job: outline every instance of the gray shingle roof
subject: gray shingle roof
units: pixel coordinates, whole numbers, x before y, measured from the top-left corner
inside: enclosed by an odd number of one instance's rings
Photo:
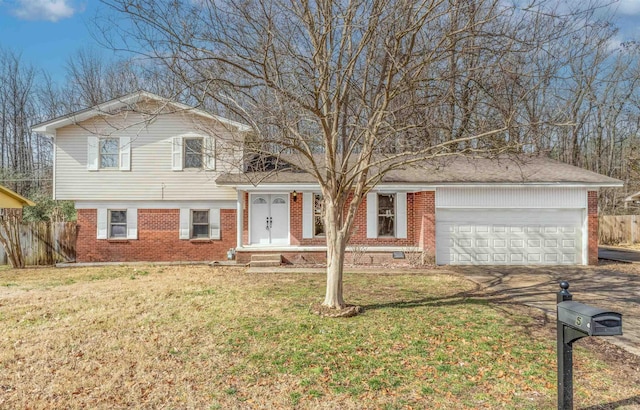
[[[449,184],[454,185],[471,184],[580,184],[598,186],[622,186],[622,181],[580,168],[540,156],[525,156],[524,155],[494,158],[470,157],[459,156],[428,160],[388,172],[384,177],[381,184]],[[219,177],[216,182],[221,185],[270,184],[302,184],[315,182],[313,176],[305,172],[281,171],[270,173],[253,172],[242,174],[226,174]]]

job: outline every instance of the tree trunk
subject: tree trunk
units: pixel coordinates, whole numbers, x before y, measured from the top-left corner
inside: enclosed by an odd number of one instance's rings
[[[341,213],[332,201],[325,201],[325,218],[327,249],[327,283],[325,299],[322,305],[330,308],[343,309],[346,305],[343,298],[343,269],[345,256],[346,240],[344,233],[341,229]]]

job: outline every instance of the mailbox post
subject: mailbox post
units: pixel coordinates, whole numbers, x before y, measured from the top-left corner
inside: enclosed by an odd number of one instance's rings
[[[560,284],[561,290],[557,295],[557,355],[558,363],[557,367],[558,387],[558,410],[573,410],[573,342],[587,336],[606,336],[622,334],[622,314],[605,310],[573,301],[571,293],[568,291],[569,283],[563,280]]]

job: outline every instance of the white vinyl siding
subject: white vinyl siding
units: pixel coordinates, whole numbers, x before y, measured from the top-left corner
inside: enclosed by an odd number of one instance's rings
[[[140,114],[128,113],[126,124],[122,130],[114,131],[103,127],[105,123],[98,120],[84,122],[80,125],[71,125],[57,129],[55,141],[55,197],[60,200],[89,201],[182,201],[186,199],[196,201],[213,201],[236,200],[236,191],[231,187],[216,186],[215,180],[222,173],[237,170],[234,166],[240,163],[243,154],[240,150],[222,149],[225,144],[216,142],[218,161],[215,165],[216,171],[191,170],[183,172],[174,172],[172,159],[173,139],[189,133],[197,134],[200,127],[194,120],[179,114],[169,115],[160,115],[152,122],[145,121]],[[120,152],[121,165],[125,165],[128,158],[129,172],[102,171],[98,169],[98,135],[111,135],[121,137],[121,147],[129,147],[130,150]],[[216,136],[225,137],[226,130],[211,127]],[[87,137],[87,133],[95,133],[96,137]],[[109,123],[118,122],[110,117]],[[122,137],[130,139],[127,144]]]

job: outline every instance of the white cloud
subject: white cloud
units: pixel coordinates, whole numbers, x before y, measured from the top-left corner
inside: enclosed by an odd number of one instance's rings
[[[640,14],[640,0],[620,0],[612,6],[616,7],[617,4],[617,13],[624,15],[633,15]]]
[[[70,17],[77,11],[70,5],[68,0],[16,0],[13,10],[13,14],[19,18],[27,20],[44,20],[53,22]]]

